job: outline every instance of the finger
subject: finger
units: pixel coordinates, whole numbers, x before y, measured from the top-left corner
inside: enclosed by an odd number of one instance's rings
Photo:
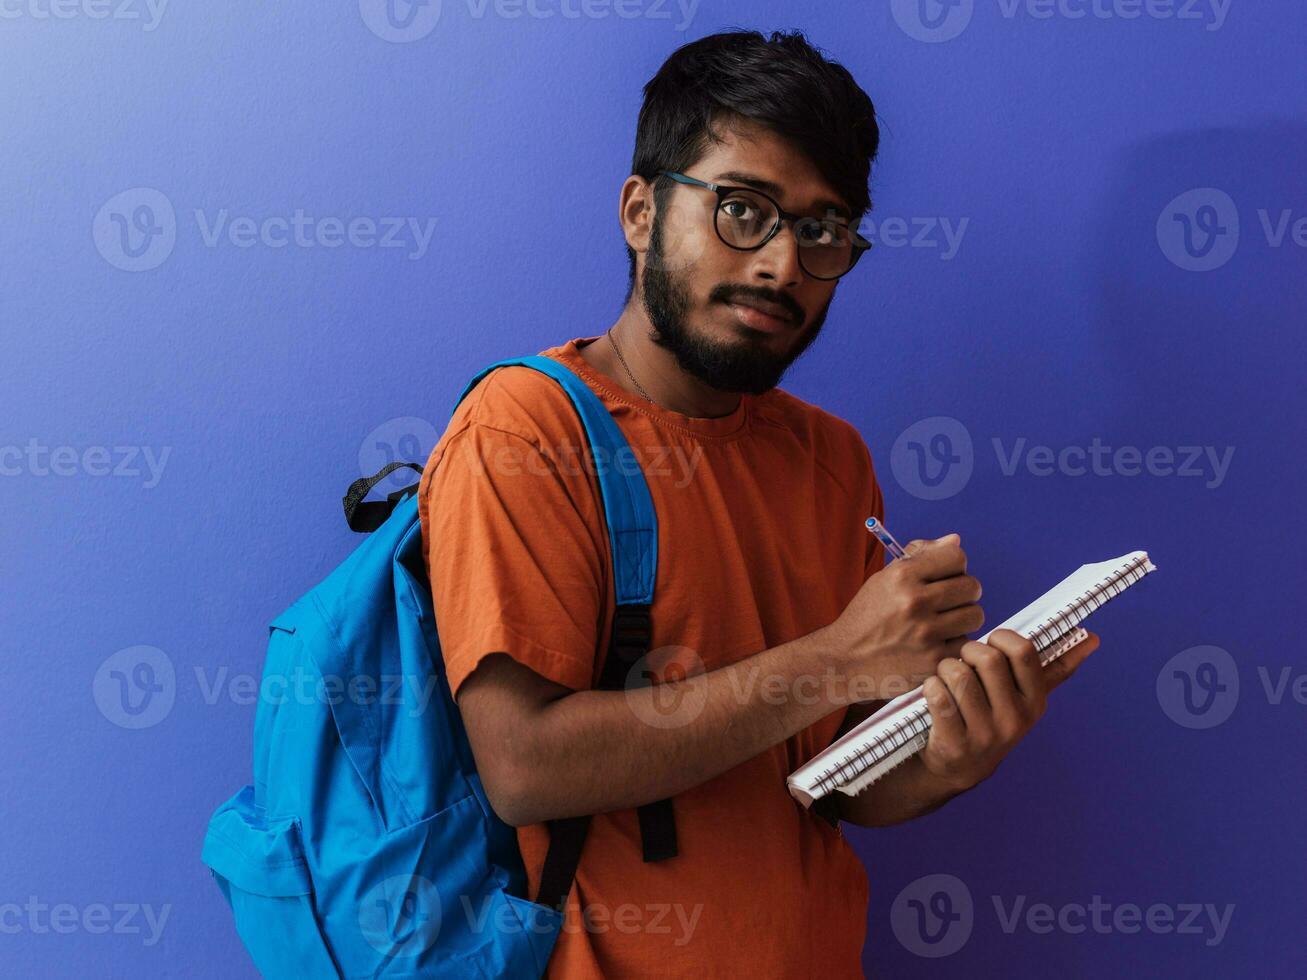
[[[961,572],[965,574],[966,566],[966,554],[961,548],[961,540],[960,535],[956,532],[955,531],[935,539],[935,543],[949,547],[956,547],[962,561]]]
[[[935,539],[912,539],[904,549],[905,553],[909,555],[913,555],[917,552],[929,548],[938,543],[953,544],[960,544],[960,536],[956,531]]]
[[[935,675],[944,681],[958,708],[968,738],[980,742],[986,742],[993,733],[992,710],[980,680],[971,666],[961,659],[951,659],[940,663]]]
[[[1020,701],[1021,697],[1007,655],[997,647],[977,641],[967,643],[962,649],[961,659],[970,665],[981,681],[997,727],[1006,731],[1019,727],[1023,710]]]
[[[935,674],[924,680],[923,689],[932,720],[932,730],[929,740],[953,748],[965,743],[966,731],[957,706],[946,684]]]
[[[1085,659],[1099,647],[1100,637],[1090,631],[1086,639],[1082,641],[1044,668],[1046,691],[1051,691],[1070,677]]]
[[[968,605],[937,614],[934,625],[937,635],[941,634],[946,637],[962,636],[980,629],[985,620],[984,610],[978,605]]]
[[[944,579],[930,582],[923,587],[923,591],[931,608],[938,611],[944,611],[968,604],[974,604],[981,598],[983,591],[979,580],[972,576],[961,574]]]
[[[964,573],[966,566],[966,556],[957,540],[958,536],[954,534],[934,541],[924,542],[912,541],[909,546],[919,545],[909,553],[911,573],[920,581],[929,582],[952,577]]]
[[[1017,688],[1022,698],[1033,703],[1039,703],[1046,691],[1048,680],[1044,673],[1037,649],[1032,641],[1009,629],[995,629],[985,641],[1002,652],[1008,659]]]

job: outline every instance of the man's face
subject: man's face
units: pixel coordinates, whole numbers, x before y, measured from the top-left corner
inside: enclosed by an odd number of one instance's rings
[[[712,228],[717,196],[708,189],[677,184],[654,220],[641,278],[642,300],[654,329],[651,340],[674,354],[680,367],[716,390],[760,394],[778,385],[787,368],[816,340],[834,294],[836,282],[812,279],[800,268],[792,226],[788,222],[766,245],[754,251],[740,251],[724,244]],[[724,131],[724,139],[685,172],[690,176],[713,183],[750,186],[740,175],[750,175],[778,186],[782,192],[771,194],[787,211],[821,218],[827,211],[816,202],[840,200],[803,155],[776,136],[756,127]],[[751,300],[778,304],[786,313],[783,323],[764,323],[731,304]]]

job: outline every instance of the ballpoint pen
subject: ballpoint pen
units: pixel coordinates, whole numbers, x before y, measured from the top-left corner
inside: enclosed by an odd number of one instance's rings
[[[907,558],[906,552],[889,531],[884,524],[874,517],[869,517],[866,521],[866,528],[881,541],[892,558]]]

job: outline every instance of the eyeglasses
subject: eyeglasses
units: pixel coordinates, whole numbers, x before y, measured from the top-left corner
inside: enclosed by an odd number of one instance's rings
[[[795,230],[800,268],[811,278],[828,281],[838,279],[851,270],[863,253],[873,245],[843,222],[794,214],[786,211],[770,196],[752,188],[720,185],[699,180],[677,172],[657,171],[657,175],[664,175],[683,184],[706,188],[716,193],[718,199],[714,214],[714,228],[721,242],[736,250],[753,251],[762,247],[778,233],[783,222],[789,221]]]

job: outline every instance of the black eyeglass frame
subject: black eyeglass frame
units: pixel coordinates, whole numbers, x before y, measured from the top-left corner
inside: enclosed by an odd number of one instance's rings
[[[724,185],[703,181],[678,172],[660,170],[655,173],[660,176],[666,176],[682,184],[709,189],[717,195],[717,203],[714,209],[713,226],[718,238],[728,247],[738,251],[755,251],[763,247],[777,235],[784,223],[789,222],[796,230],[802,222],[819,222],[824,220],[785,211],[774,198],[757,188],[733,185]],[[722,234],[718,225],[718,221],[724,199],[734,192],[746,192],[763,198],[771,204],[777,213],[777,221],[758,244],[746,247],[732,244]],[[803,264],[803,243],[796,233],[795,239],[798,247],[799,263],[805,274],[820,281],[836,281],[854,269],[863,253],[872,249],[872,243],[860,235],[845,222],[833,222],[848,230],[852,246],[851,258],[848,267],[836,276],[820,276],[812,274]]]

